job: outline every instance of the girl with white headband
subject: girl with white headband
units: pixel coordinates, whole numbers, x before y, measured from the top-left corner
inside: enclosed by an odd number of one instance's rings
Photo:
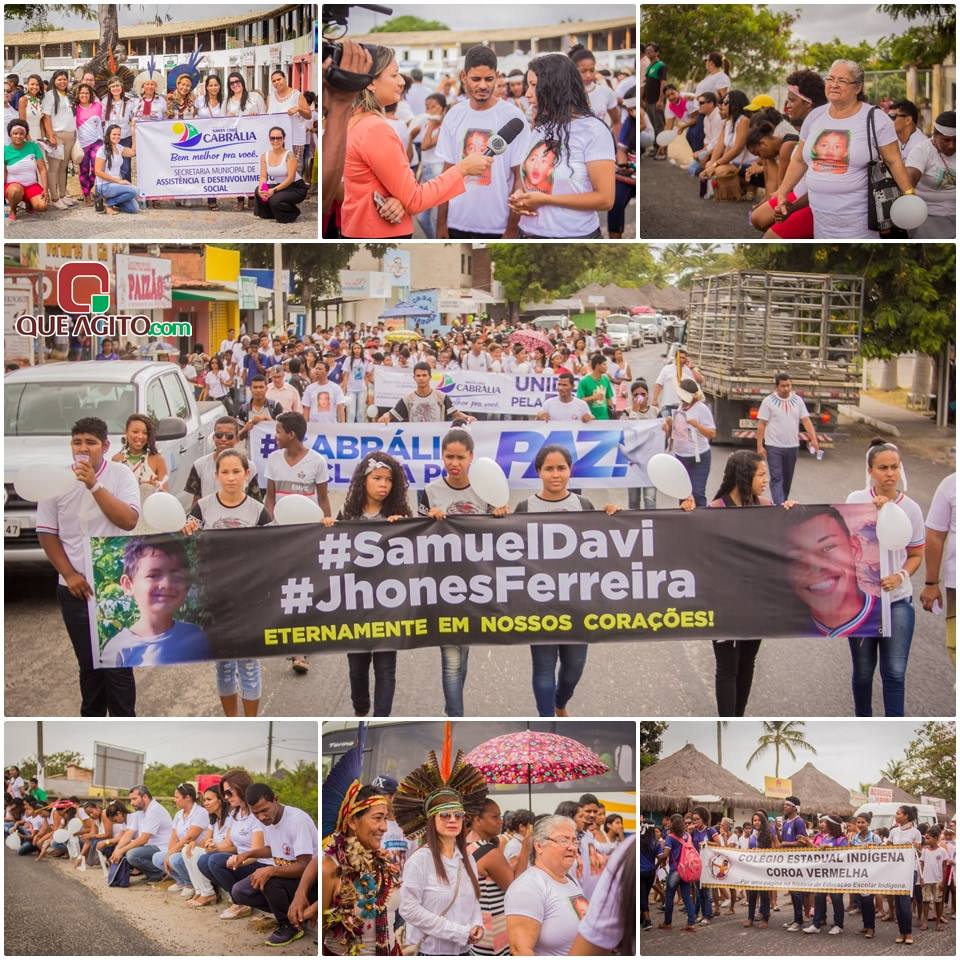
[[[408,488],[407,478],[399,462],[389,454],[379,452],[369,454],[360,461],[355,470],[342,508],[335,520],[386,520],[391,522],[411,515],[407,494]],[[397,653],[394,649],[348,653],[351,698],[356,716],[363,717],[370,713],[369,672],[372,661],[374,673],[373,717],[385,717],[390,715],[396,682],[396,665]],[[331,527],[334,523],[333,518],[324,518],[324,524]]]
[[[913,528],[907,548],[888,551],[890,573],[880,579],[881,588],[891,599],[891,636],[848,636],[853,663],[852,686],[856,716],[872,717],[872,684],[879,653],[885,716],[905,716],[905,677],[915,619],[911,578],[921,565],[925,540],[924,517],[920,506],[905,494],[907,482],[899,451],[895,444],[875,438],[866,452],[866,487],[848,494],[846,503],[873,503],[879,510],[889,503],[894,503],[907,514]]]
[[[938,115],[934,125],[933,135],[912,147],[905,159],[907,170],[919,196],[927,203],[928,219],[908,233],[911,239],[953,239],[956,235],[956,134],[955,111],[947,111]]]

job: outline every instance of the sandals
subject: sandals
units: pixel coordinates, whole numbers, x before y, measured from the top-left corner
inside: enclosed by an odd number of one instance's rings
[[[292,667],[295,672],[299,674],[304,674],[308,671],[309,667],[305,656],[300,655],[287,658],[292,661]]]
[[[218,897],[214,894],[207,897],[192,898],[185,901],[187,906],[193,908],[200,908],[214,904],[217,902]]]
[[[243,212],[245,208],[245,198],[241,197],[237,199],[237,212]]]
[[[252,908],[245,905],[238,911],[234,913],[234,909],[237,905],[235,904],[228,908],[220,915],[220,919],[231,920],[244,918],[252,915]]]

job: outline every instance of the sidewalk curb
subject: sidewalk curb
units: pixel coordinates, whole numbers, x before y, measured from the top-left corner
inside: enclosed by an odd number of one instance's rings
[[[902,435],[898,427],[893,424],[873,418],[865,414],[857,407],[840,403],[838,407],[839,412],[845,416],[856,422],[860,422],[873,427],[878,430],[898,438]]]

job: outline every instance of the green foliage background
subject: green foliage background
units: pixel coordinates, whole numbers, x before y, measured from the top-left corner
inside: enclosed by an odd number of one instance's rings
[[[123,550],[130,537],[91,538],[91,548],[94,571],[93,585],[97,599],[97,626],[100,649],[121,630],[132,625],[139,617],[139,610],[133,598],[126,595],[120,585],[120,579],[123,573]],[[175,616],[179,620],[185,620],[203,626],[203,612],[197,575],[198,565],[198,541],[192,538],[183,537],[194,579],[185,601]]]

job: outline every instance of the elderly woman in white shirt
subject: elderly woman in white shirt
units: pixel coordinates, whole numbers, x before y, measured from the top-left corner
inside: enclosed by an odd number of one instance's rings
[[[408,858],[404,867],[400,913],[406,922],[406,940],[417,947],[418,955],[437,956],[467,956],[471,945],[479,942],[484,935],[479,885],[471,860],[466,851],[464,823],[465,812],[459,793],[444,787],[429,796],[426,807],[427,824],[424,845]]]

